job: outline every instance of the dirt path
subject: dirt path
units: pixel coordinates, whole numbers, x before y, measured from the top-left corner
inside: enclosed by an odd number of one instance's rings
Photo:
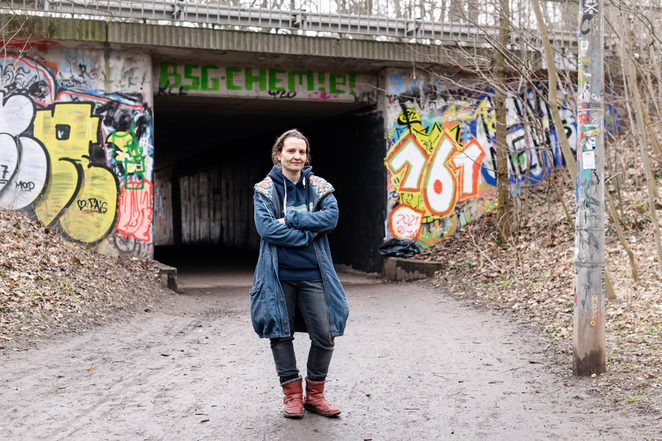
[[[596,396],[597,380],[565,377],[543,357],[543,344],[524,328],[488,311],[478,310],[422,284],[384,284],[355,277],[346,285],[351,311],[346,337],[339,338],[328,382],[328,397],[344,411],[339,419],[331,420],[307,413],[303,420],[285,420],[280,413],[280,392],[267,341],[258,339],[250,327],[245,286],[193,291],[167,299],[162,305],[123,323],[107,325],[81,335],[65,337],[29,351],[9,354],[0,358],[0,439],[9,440],[353,440],[562,440],[566,439],[635,440],[662,439],[660,424],[649,417],[601,408]],[[301,333],[295,342],[300,361],[304,360],[307,336]]]

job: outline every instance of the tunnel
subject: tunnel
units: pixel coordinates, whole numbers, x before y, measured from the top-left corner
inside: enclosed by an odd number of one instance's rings
[[[386,206],[386,188],[384,158],[384,118],[373,106],[367,107],[352,103],[309,102],[277,100],[170,96],[154,96],[154,160],[155,180],[154,213],[154,256],[157,261],[176,267],[196,265],[219,268],[230,266],[253,266],[257,260],[260,239],[253,222],[253,185],[263,179],[271,168],[271,149],[277,136],[291,128],[298,128],[308,137],[311,147],[311,161],[314,173],[333,183],[340,210],[338,226],[329,236],[334,263],[367,272],[381,272],[382,260],[377,248],[383,243]]]

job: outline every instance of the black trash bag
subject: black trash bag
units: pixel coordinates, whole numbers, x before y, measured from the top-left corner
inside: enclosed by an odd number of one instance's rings
[[[379,249],[379,253],[382,255],[407,258],[412,257],[420,252],[420,248],[418,244],[412,240],[391,238],[384,243]]]

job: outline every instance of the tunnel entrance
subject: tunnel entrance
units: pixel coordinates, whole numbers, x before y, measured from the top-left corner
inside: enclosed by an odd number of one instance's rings
[[[272,165],[270,155],[273,142],[280,133],[291,128],[299,128],[310,140],[313,171],[333,184],[340,209],[340,217],[337,229],[329,235],[334,261],[364,271],[381,272],[382,260],[377,249],[383,242],[386,192],[385,187],[383,117],[374,109],[343,103],[295,102],[247,99],[209,98],[177,96],[155,96],[155,156],[154,230],[155,259],[179,268],[199,265],[223,267],[255,265],[260,241],[253,223],[252,186],[265,177]]]

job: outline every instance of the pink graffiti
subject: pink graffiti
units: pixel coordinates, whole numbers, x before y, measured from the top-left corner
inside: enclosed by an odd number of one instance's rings
[[[123,183],[121,193],[118,200],[118,220],[116,226],[117,232],[140,241],[150,242],[150,231],[152,220],[152,210],[153,184],[146,180],[143,189],[127,189]]]
[[[331,94],[325,91],[322,91],[318,92],[310,92],[308,95],[309,98],[313,99],[326,101],[338,98],[338,94]]]
[[[592,327],[601,326],[604,319],[604,312],[602,311],[597,310],[593,310],[591,316],[591,320],[590,324]]]
[[[389,230],[394,237],[406,239],[415,240],[420,232],[421,228],[421,222],[424,212],[404,205],[400,205],[392,211],[389,217]]]

